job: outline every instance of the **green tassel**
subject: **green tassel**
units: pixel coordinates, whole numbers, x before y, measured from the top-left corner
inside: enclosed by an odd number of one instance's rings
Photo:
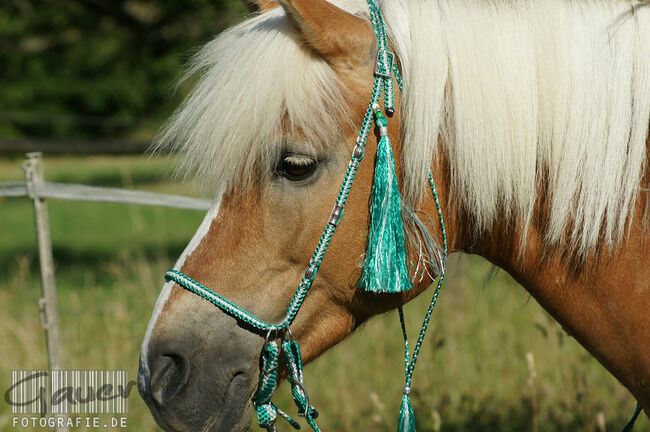
[[[376,122],[380,130],[381,137],[378,146],[371,202],[371,222],[368,235],[368,242],[362,276],[358,285],[367,291],[376,292],[394,293],[408,290],[412,287],[407,267],[405,238],[401,210],[401,201],[395,169],[395,164],[390,140],[387,135],[387,121],[383,114],[375,108]]]
[[[415,418],[413,410],[408,393],[405,393],[402,399],[402,402],[400,410],[400,415],[398,427],[398,432],[416,432]]]

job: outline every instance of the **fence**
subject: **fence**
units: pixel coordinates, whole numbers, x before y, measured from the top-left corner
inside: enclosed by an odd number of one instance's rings
[[[159,206],[197,210],[207,210],[210,204],[208,200],[165,194],[72,184],[66,184],[46,182],[44,178],[41,152],[27,153],[23,167],[26,177],[26,182],[0,182],[0,197],[28,197],[33,200],[41,276],[42,296],[39,302],[39,314],[41,326],[45,329],[46,337],[48,360],[50,370],[63,370],[62,357],[62,346],[60,337],[56,299],[56,289],[53,257],[48,216],[47,199],[57,199]],[[57,428],[57,431],[67,431],[67,428]]]

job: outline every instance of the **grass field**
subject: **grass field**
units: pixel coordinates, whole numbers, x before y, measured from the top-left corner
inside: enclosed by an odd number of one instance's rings
[[[432,321],[415,376],[412,396],[420,432],[439,431],[620,431],[636,404],[626,390],[570,337],[503,271],[488,278],[491,266],[477,257],[451,256],[449,276]],[[162,282],[162,273],[173,264],[203,217],[199,212],[110,204],[51,201],[49,205],[65,363],[67,369],[128,369],[132,379],[136,378],[139,346]],[[320,424],[325,431],[394,431],[403,384],[401,335],[395,312],[372,320],[348,340],[306,368],[306,381],[313,403],[321,413]],[[0,367],[0,389],[8,389],[11,369],[47,369],[45,338],[38,321],[37,303],[40,293],[32,205],[25,199],[0,199]],[[194,188],[187,184],[169,184],[170,161],[135,157],[89,158],[45,158],[45,171],[47,180],[191,194]],[[139,395],[132,393],[128,417],[129,431],[158,431]],[[20,158],[0,158],[0,181],[21,181]],[[430,294],[425,294],[408,306],[406,312],[412,333],[417,331]],[[0,403],[0,431],[12,431],[10,409],[4,401]],[[291,412],[287,387],[282,386],[277,403]],[[650,430],[647,418],[641,418],[635,431]]]

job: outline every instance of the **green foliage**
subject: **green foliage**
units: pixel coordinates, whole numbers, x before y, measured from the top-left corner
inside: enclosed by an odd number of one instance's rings
[[[0,137],[43,136],[61,138],[124,136],[139,134],[150,135],[169,114],[175,104],[169,100],[173,83],[193,49],[239,19],[244,9],[238,0],[79,0],[69,1],[47,0],[4,0],[0,5]]]

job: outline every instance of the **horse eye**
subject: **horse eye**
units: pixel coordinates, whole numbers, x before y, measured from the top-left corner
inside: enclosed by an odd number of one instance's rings
[[[285,153],[282,157],[276,169],[277,175],[281,176],[291,181],[300,181],[308,178],[314,174],[318,166],[318,160],[314,157],[289,153]]]

